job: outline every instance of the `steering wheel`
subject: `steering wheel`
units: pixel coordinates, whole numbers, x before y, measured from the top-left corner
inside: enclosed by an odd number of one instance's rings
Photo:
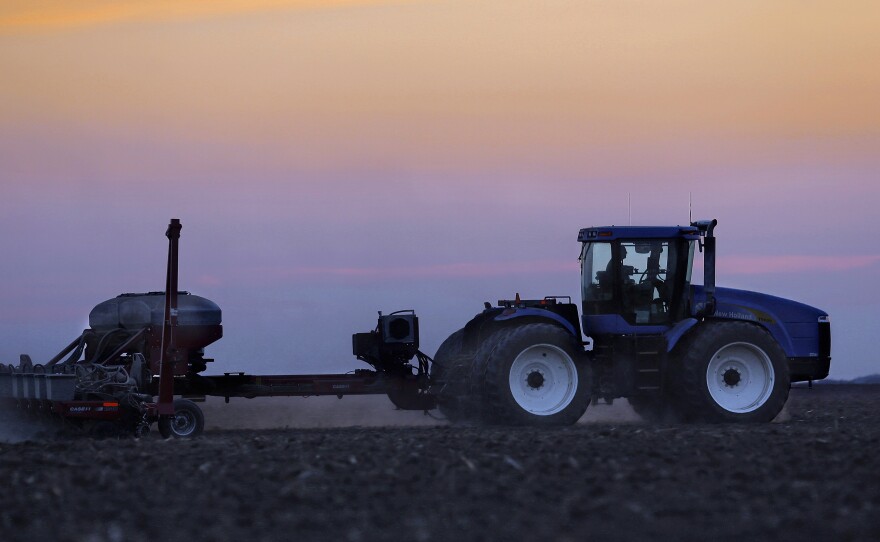
[[[649,272],[647,269],[643,272],[642,272],[639,278],[638,284],[643,284],[649,282],[659,289],[665,285],[665,281],[658,276],[665,271],[662,269],[654,273],[652,278],[649,279]]]

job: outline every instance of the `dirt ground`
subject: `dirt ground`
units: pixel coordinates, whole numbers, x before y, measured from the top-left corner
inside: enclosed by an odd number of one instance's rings
[[[162,440],[155,434],[139,440],[101,440],[31,436],[29,441],[0,443],[0,539],[8,541],[58,540],[62,541],[253,540],[413,541],[530,540],[875,540],[880,539],[880,418],[880,386],[820,386],[794,389],[784,415],[775,423],[760,425],[648,425],[623,404],[593,406],[578,425],[561,429],[454,427],[414,412],[395,412],[385,398],[237,400],[204,404],[209,429],[202,437],[188,441]]]

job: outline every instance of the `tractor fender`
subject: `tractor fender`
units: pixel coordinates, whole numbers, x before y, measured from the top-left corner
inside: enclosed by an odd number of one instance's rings
[[[497,322],[505,322],[519,318],[526,318],[545,320],[550,320],[560,325],[580,342],[580,334],[568,320],[553,312],[544,309],[526,308],[510,308],[503,311],[493,319]]]
[[[667,342],[667,352],[671,352],[683,336],[695,326],[700,321],[695,318],[687,318],[677,323],[664,334]]]
[[[705,322],[744,321],[765,329],[783,349],[790,358],[792,349],[793,351],[792,341],[785,327],[776,325],[774,326],[769,326],[761,322],[750,321],[742,319],[721,318],[713,317],[705,320]],[[688,318],[679,322],[663,335],[667,338],[667,352],[671,352],[681,340],[685,336],[699,324],[700,320],[693,318]]]
[[[817,356],[819,339],[818,322],[820,317],[828,315],[824,311],[795,301],[756,292],[726,288],[716,288],[716,310],[706,320],[746,321],[765,328],[782,348],[789,358]],[[699,289],[695,289],[695,298],[698,302],[703,294]]]

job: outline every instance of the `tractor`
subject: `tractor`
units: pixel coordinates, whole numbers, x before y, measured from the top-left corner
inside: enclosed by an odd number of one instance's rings
[[[203,376],[210,361],[203,349],[223,337],[221,309],[210,300],[178,290],[178,243],[182,225],[173,218],[166,231],[169,247],[165,291],[123,294],[96,305],[89,315],[89,327],[46,363],[33,363],[29,355],[21,355],[19,365],[0,364],[0,413],[16,412],[30,417],[58,417],[71,427],[100,435],[145,435],[155,422],[165,438],[192,438],[204,429],[204,415],[195,402],[206,397],[251,397],[385,394],[399,410],[440,410],[450,421],[532,425],[566,425],[576,423],[591,403],[625,397],[644,418],[720,422],[772,421],[786,403],[790,382],[825,379],[830,365],[830,323],[826,312],[796,302],[753,292],[715,287],[715,220],[698,222],[686,227],[605,227],[581,229],[582,313],[567,295],[533,300],[501,300],[496,308],[486,302],[484,310],[443,342],[433,360],[419,350],[419,319],[411,309],[381,314],[373,331],[352,334],[352,355],[371,366],[340,374],[253,375],[242,372]],[[704,253],[704,286],[691,284],[694,255],[698,246]]]
[[[830,363],[830,321],[827,312],[801,303],[764,294],[715,286],[717,219],[680,227],[593,227],[580,230],[581,315],[569,296],[502,300],[494,307],[487,302],[483,311],[441,343],[431,365],[431,391],[441,411],[450,421],[534,425],[565,425],[577,422],[589,405],[625,397],[643,419],[703,422],[769,422],[783,409],[792,382],[821,380],[828,375]],[[698,248],[703,254],[704,285],[693,284],[694,255]]]

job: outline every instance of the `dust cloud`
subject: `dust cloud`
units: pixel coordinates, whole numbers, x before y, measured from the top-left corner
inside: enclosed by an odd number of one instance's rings
[[[47,421],[26,416],[13,407],[4,406],[0,407],[0,443],[9,444],[13,444],[27,441],[40,440],[48,437],[51,432],[47,426]]]
[[[440,426],[449,424],[438,410],[428,412],[399,410],[383,395],[347,396],[340,400],[336,396],[256,398],[252,399],[232,398],[227,405],[223,398],[209,397],[199,404],[205,414],[205,430],[247,430],[299,428],[390,427],[417,427]],[[24,415],[15,408],[0,407],[0,443],[13,444],[28,441],[42,441],[57,438],[64,427],[57,419],[46,419]],[[623,399],[610,404],[591,405],[578,423],[638,423],[642,420]]]
[[[248,399],[232,398],[228,404],[221,398],[210,397],[200,405],[204,412],[206,421],[205,430],[236,429],[321,428],[350,427],[414,426],[434,426],[447,424],[442,414],[436,410],[428,412],[399,410],[383,395],[369,396],[347,396],[341,399],[334,396],[308,397],[285,397]],[[639,423],[641,419],[624,400],[619,400],[610,405],[603,404],[591,405],[578,423]]]

